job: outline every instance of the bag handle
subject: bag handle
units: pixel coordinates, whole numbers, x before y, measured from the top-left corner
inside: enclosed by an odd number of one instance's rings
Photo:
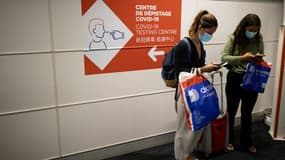
[[[224,115],[225,111],[224,110],[224,105],[223,90],[223,72],[221,71],[213,71],[215,72],[211,73],[211,80],[214,86],[214,78],[215,74],[219,74],[220,75],[221,83],[221,92],[220,90],[221,94],[221,101],[220,114]]]

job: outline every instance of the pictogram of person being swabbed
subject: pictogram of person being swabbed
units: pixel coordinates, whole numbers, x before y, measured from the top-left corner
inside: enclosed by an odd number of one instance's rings
[[[92,50],[103,50],[108,48],[108,44],[111,37],[111,40],[118,40],[123,39],[125,38],[124,33],[119,30],[113,29],[115,30],[109,31],[105,30],[105,27],[104,20],[100,18],[92,18],[94,19],[90,19],[88,28],[90,36],[89,49]],[[106,40],[107,39],[109,40]]]

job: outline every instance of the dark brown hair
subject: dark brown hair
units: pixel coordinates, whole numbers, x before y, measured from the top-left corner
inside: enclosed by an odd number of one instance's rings
[[[240,22],[236,28],[233,34],[234,34],[235,38],[234,46],[237,46],[240,52],[242,52],[248,43],[249,39],[247,39],[245,35],[246,29],[246,27],[251,26],[257,26],[258,30],[257,29],[257,34],[254,38],[258,44],[261,39],[260,29],[261,27],[261,21],[257,14],[247,14]]]
[[[192,24],[188,32],[190,36],[190,33],[196,33],[198,30],[199,25],[201,24],[202,27],[205,28],[217,27],[218,25],[218,23],[216,17],[214,15],[210,13],[206,10],[203,10],[199,12],[196,16],[193,23]]]

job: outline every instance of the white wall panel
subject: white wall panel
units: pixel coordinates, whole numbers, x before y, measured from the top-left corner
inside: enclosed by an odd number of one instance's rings
[[[272,63],[272,67],[270,75],[275,77],[276,67],[276,61],[278,41],[274,41],[272,42],[265,42],[264,45],[264,52],[266,55],[264,58],[264,60],[269,62]]]
[[[93,149],[133,140],[167,132],[175,129],[176,114],[174,110],[173,97],[173,92],[162,94],[156,94],[145,96],[141,96],[130,98],[107,101],[82,105],[78,105],[70,107],[59,108],[61,134],[62,140],[62,151],[64,155],[81,151]]]
[[[205,44],[207,45],[204,45],[204,47],[206,51],[206,63],[211,63],[215,62],[217,63],[221,62],[221,55],[222,55],[221,53],[223,49],[224,45],[223,47],[223,44],[209,45]]]
[[[1,81],[0,90],[0,113],[25,110],[46,107],[55,106],[55,96],[53,75],[52,64],[52,55],[48,54],[37,54],[32,55],[22,55],[4,56],[0,56],[0,83]]]
[[[268,108],[273,106],[273,102],[274,86],[274,78],[269,78],[268,82],[266,86],[265,91],[264,93],[260,93],[254,109],[254,112],[260,112],[264,111],[264,109]]]
[[[41,111],[29,113],[25,113],[6,116],[0,116],[0,126],[1,130],[0,135],[0,160],[34,160],[45,159],[59,156],[59,150],[57,133],[56,114],[55,110],[47,110],[45,111]]]
[[[282,25],[284,25],[285,23],[285,5],[284,0],[283,1],[283,21]]]
[[[283,8],[282,1],[272,1],[268,0],[260,1],[219,1],[199,0],[199,9],[206,9],[213,13],[217,17],[219,25],[217,31],[214,35],[213,40],[211,40],[211,43],[216,42],[224,42],[227,36],[233,32],[240,21],[246,14],[251,13],[255,13],[259,15],[261,19],[262,26],[261,31],[264,35],[264,40],[268,41],[277,40],[279,32],[278,33],[279,26],[282,22],[283,14]]]
[[[79,0],[51,0],[51,12],[53,24],[53,30],[54,46],[55,50],[74,50],[83,49],[84,42],[83,27],[83,22],[81,18],[81,1]]]
[[[198,1],[194,0],[182,0],[182,4],[181,9],[182,7],[181,20],[181,37],[189,36],[188,35],[188,31],[191,26],[192,23],[197,13],[199,12],[198,7]]]
[[[84,70],[83,53],[73,53],[64,53],[56,54],[56,71],[57,77],[58,99],[59,105],[67,104],[72,103],[79,103],[89,101],[98,100],[117,97],[130,96],[138,94],[142,94],[157,91],[169,89],[165,87],[160,75],[160,69],[151,70],[147,70],[128,72],[123,72],[107,74],[103,74],[88,76],[84,75]]]
[[[0,28],[0,54],[7,53],[15,52],[44,51],[51,50],[50,31],[49,19],[48,8],[48,0],[0,0],[0,19],[1,23]]]

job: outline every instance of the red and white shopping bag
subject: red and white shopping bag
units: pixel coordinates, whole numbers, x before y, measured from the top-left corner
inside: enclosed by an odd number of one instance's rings
[[[182,96],[184,105],[184,109],[186,113],[186,119],[188,126],[191,130],[195,131],[199,130],[207,125],[219,115],[219,102],[217,94],[215,89],[212,83],[206,78],[201,74],[196,74],[196,70],[190,73],[188,72],[181,72],[179,75],[179,85],[180,95]]]

